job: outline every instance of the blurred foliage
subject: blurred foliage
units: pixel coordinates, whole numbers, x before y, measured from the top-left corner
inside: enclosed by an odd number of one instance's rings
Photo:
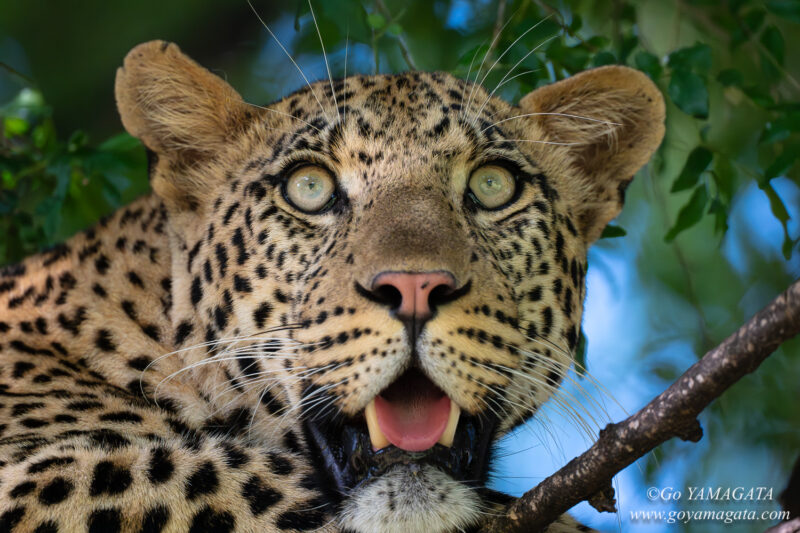
[[[40,92],[25,87],[12,102],[0,108],[4,140],[0,144],[0,231],[5,236],[0,242],[0,263],[13,262],[63,240],[146,191],[146,163],[144,151],[139,142],[127,134],[119,134],[94,147],[89,146],[87,135],[80,131],[73,132],[67,140],[59,140],[49,111]]]
[[[60,54],[58,38],[32,38],[28,30],[42,18],[36,0],[0,12],[0,79],[0,94],[12,99],[0,108],[3,131],[0,158],[0,264],[12,262],[62,239],[147,190],[145,156],[136,141],[122,133],[96,145],[76,128],[86,125],[94,138],[106,138],[114,115],[110,92],[114,71],[127,49],[154,36],[177,41],[188,54],[227,78],[249,101],[270,102],[305,83],[253,11],[265,20],[311,80],[328,76],[321,43],[332,75],[408,70],[443,70],[480,82],[495,94],[514,102],[531,90],[594,66],[622,63],[647,73],[661,89],[667,102],[667,136],[660,150],[628,191],[628,205],[620,219],[606,229],[598,250],[635,256],[646,328],[635,337],[626,331],[626,341],[650,356],[642,361],[659,390],[798,276],[800,149],[800,56],[790,53],[800,47],[800,0],[516,0],[512,1],[464,0],[314,0],[312,13],[306,0],[287,2],[282,8],[268,1],[229,3],[218,14],[207,0],[191,10],[183,0],[159,16],[161,9],[126,8],[124,17],[107,8],[80,54]],[[706,419],[707,441],[717,445],[728,437],[740,445],[729,453],[763,452],[786,471],[800,448],[800,414],[796,402],[800,372],[798,343],[791,343],[711,407]],[[68,4],[59,10],[57,24],[47,17],[44,25],[56,32],[98,20],[94,7]],[[105,95],[98,100],[98,80],[86,99],[66,90],[72,114],[56,115],[46,104],[84,77],[103,81]],[[686,477],[705,482],[722,459],[706,449]],[[686,453],[681,442],[661,447],[665,460]],[[760,201],[769,206],[767,218],[746,210]],[[145,27],[158,18],[162,34],[132,28]],[[205,42],[212,33],[215,26],[224,27],[224,38]],[[656,477],[655,456],[650,456],[644,473]],[[783,234],[778,242],[767,238],[773,223]],[[593,356],[591,340],[582,337],[581,352]],[[53,117],[66,116],[64,129],[58,132]],[[56,82],[44,75],[52,70],[63,73]],[[26,57],[27,49],[48,51]],[[125,32],[111,31],[124,21]],[[31,80],[50,79],[40,87]],[[76,114],[87,122],[72,123]],[[591,268],[607,268],[596,260]]]

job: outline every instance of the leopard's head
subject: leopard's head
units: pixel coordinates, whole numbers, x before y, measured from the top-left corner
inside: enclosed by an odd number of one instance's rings
[[[450,531],[472,525],[492,495],[485,487],[492,443],[527,419],[547,400],[569,368],[579,336],[588,247],[621,209],[626,185],[657,148],[663,136],[664,106],[659,90],[642,73],[623,67],[597,68],[531,92],[514,107],[480,87],[440,72],[363,76],[314,83],[265,108],[246,104],[229,85],[189,59],[173,45],[154,41],[133,49],[118,74],[116,92],[123,123],[152,153],[151,182],[170,213],[176,346],[190,371],[180,378],[197,386],[217,411],[208,416],[247,415],[242,437],[280,443],[312,459],[331,496],[341,526],[354,531]]]

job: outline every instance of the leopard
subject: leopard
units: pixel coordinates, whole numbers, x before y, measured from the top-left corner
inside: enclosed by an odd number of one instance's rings
[[[146,147],[151,192],[57,246],[0,270],[0,530],[18,532],[273,532],[306,531],[368,533],[477,531],[484,516],[501,511],[511,498],[488,487],[498,439],[532,418],[559,386],[575,360],[586,288],[587,250],[622,209],[626,187],[659,147],[664,134],[665,105],[659,88],[642,72],[623,66],[600,66],[536,88],[512,105],[474,81],[439,72],[362,75],[318,80],[267,106],[248,104],[229,84],[166,41],[150,41],[131,49],[116,75],[115,96],[123,127]],[[565,515],[546,531],[569,532],[589,530]]]

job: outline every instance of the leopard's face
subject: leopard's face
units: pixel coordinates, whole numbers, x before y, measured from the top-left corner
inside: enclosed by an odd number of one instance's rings
[[[250,409],[249,436],[269,440],[279,434],[287,445],[311,456],[337,504],[339,524],[352,531],[449,531],[475,524],[488,493],[484,490],[491,447],[500,435],[526,420],[550,396],[568,370],[579,334],[587,247],[611,217],[599,207],[610,203],[612,216],[619,209],[628,174],[597,190],[587,202],[584,157],[606,158],[616,147],[580,154],[548,130],[551,111],[511,106],[480,88],[444,74],[410,73],[318,82],[266,108],[240,108],[220,125],[234,124],[213,155],[198,153],[188,141],[180,146],[181,159],[170,155],[161,138],[134,131],[159,155],[153,171],[154,188],[171,205],[176,258],[173,270],[180,346],[198,346],[181,354],[192,378],[221,410]],[[157,62],[178,49],[149,50]]]

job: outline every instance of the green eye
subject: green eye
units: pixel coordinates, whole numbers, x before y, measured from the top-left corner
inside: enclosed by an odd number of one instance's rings
[[[288,201],[300,210],[307,212],[318,212],[329,206],[335,198],[335,184],[334,180],[328,171],[321,167],[310,165],[295,170],[288,179],[285,186],[285,194]]]
[[[510,201],[514,196],[516,185],[513,175],[506,169],[497,165],[486,165],[479,168],[472,173],[469,182],[469,189],[476,201],[483,207],[487,209],[495,209],[502,206]]]

